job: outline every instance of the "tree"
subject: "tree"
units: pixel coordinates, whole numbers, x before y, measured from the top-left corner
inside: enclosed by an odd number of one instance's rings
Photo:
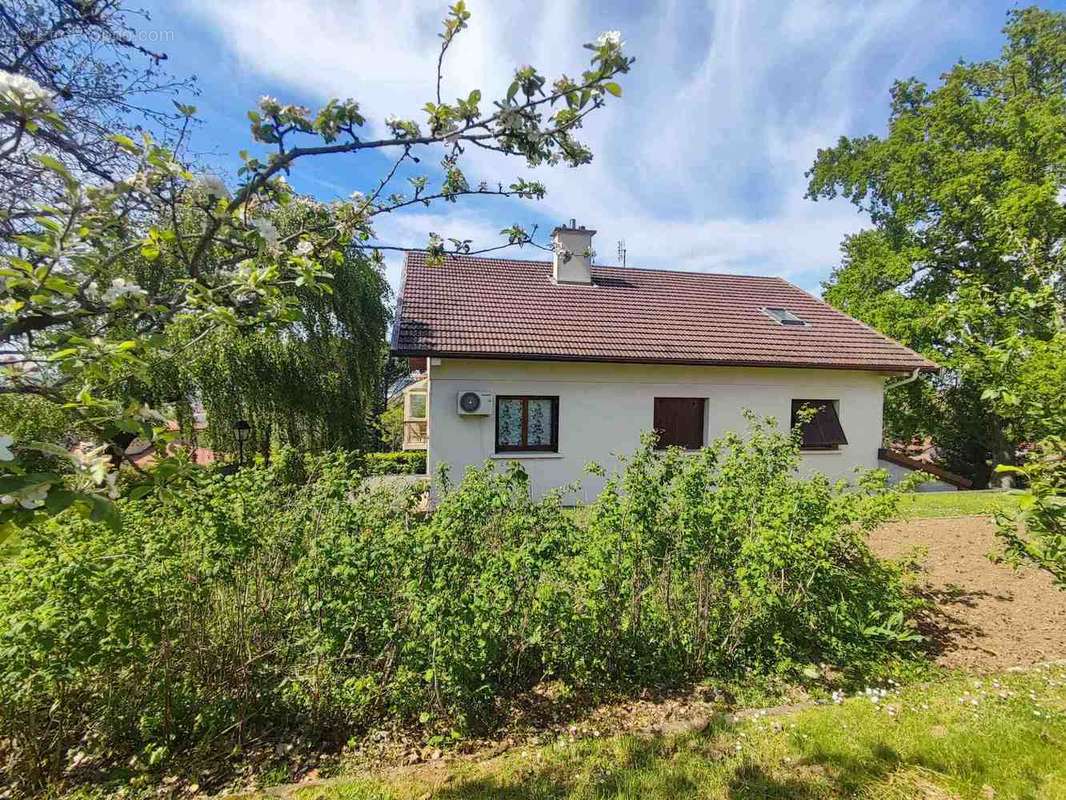
[[[375,216],[471,195],[534,198],[544,195],[543,185],[519,177],[508,185],[470,184],[460,165],[467,147],[480,147],[523,158],[527,164],[586,164],[593,155],[575,136],[585,117],[622,92],[615,79],[632,66],[615,31],[590,44],[590,66],[577,78],[562,76],[551,83],[531,65],[518,69],[506,93],[485,110],[477,88],[453,102],[443,100],[438,69],[435,100],[424,105],[424,122],[387,117],[384,135],[365,134],[366,121],[355,100],[331,100],[316,112],[264,96],[250,118],[253,139],[270,149],[261,154],[246,153],[233,191],[217,176],[193,174],[172,152],[145,133],[138,141],[119,133],[110,139],[133,159],[137,169],[117,181],[83,179],[50,153],[33,154],[61,188],[58,198],[39,206],[23,232],[5,236],[0,251],[0,349],[5,359],[0,394],[36,396],[63,410],[73,426],[91,431],[99,447],[74,455],[55,442],[1,442],[0,519],[5,531],[73,505],[98,517],[114,519],[114,509],[105,496],[120,491],[108,452],[122,456],[121,438],[136,435],[164,446],[169,434],[158,412],[135,387],[152,385],[150,371],[164,362],[193,358],[212,337],[240,332],[275,331],[308,322],[306,298],[331,294],[354,253],[375,260],[384,246],[373,243]],[[301,202],[284,178],[304,158],[361,154],[367,151],[395,153],[394,165],[368,193],[329,205],[328,221],[295,213],[292,227],[275,220]],[[0,170],[33,142],[50,135],[68,135],[70,124],[56,107],[55,95],[30,76],[0,72],[0,115],[14,120],[18,136],[0,146]],[[442,179],[412,178],[406,194],[389,187],[399,167],[435,151],[441,153]],[[444,19],[439,64],[468,22],[470,14],[459,0]],[[185,467],[179,459],[167,459],[133,491],[135,497],[180,478]],[[38,451],[68,459],[72,475],[27,471],[25,458]],[[507,247],[531,241],[531,234],[517,226],[504,230]],[[450,248],[439,235],[430,241],[431,256],[442,259]],[[452,248],[470,252],[469,242],[452,242]]]
[[[365,448],[376,442],[375,416],[383,390],[387,327],[390,315],[385,303],[390,291],[377,258],[350,246],[342,250],[342,261],[332,271],[328,293],[304,287],[294,291],[299,317],[288,324],[265,330],[239,330],[223,326],[204,338],[181,359],[159,358],[148,372],[147,385],[121,388],[143,397],[154,407],[173,406],[189,434],[193,401],[203,405],[208,423],[206,444],[218,450],[234,450],[233,424],[240,418],[251,422],[250,449],[267,451],[275,444],[310,451]],[[307,228],[327,228],[333,223],[331,207],[303,196],[269,215],[281,239]],[[179,325],[170,329],[168,350],[181,347],[197,334],[195,327]],[[146,286],[165,254],[158,261],[138,264],[134,279]]]
[[[946,371],[886,397],[886,417],[891,435],[931,434],[940,446],[948,466],[987,486],[995,463],[1013,464],[1018,446],[1047,433],[993,401],[988,392],[1024,379],[1052,395],[1065,389],[1062,373],[1040,367],[1063,359],[1051,318],[1014,297],[1061,296],[1066,287],[1060,253],[1066,228],[1066,208],[1061,200],[1066,174],[1066,14],[1033,8],[1011,11],[1004,31],[1007,42],[997,60],[953,66],[934,89],[914,79],[894,83],[887,136],[842,137],[834,147],[821,150],[808,174],[810,199],[845,197],[870,215],[874,227],[844,239],[842,262],[825,285],[826,300],[941,363]],[[988,357],[995,349],[1013,354],[1006,361]]]
[[[178,138],[184,118],[178,109],[160,111],[148,98],[194,91],[194,80],[175,79],[162,68],[167,55],[140,45],[127,17],[132,13],[118,0],[13,0],[0,5],[0,71],[4,82],[28,79],[61,114],[65,126],[36,126],[29,116],[6,111],[0,115],[0,150],[3,168],[0,172],[0,231],[7,238],[31,223],[37,204],[63,196],[63,182],[36,157],[43,154],[58,160],[77,179],[111,181],[134,170],[137,160],[110,136],[115,132],[134,133],[145,124],[168,138]],[[8,88],[9,101],[15,97]]]

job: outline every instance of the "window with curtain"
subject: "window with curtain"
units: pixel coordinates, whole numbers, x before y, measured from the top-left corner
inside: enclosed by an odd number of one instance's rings
[[[558,452],[558,416],[559,398],[555,396],[496,396],[496,452],[519,452],[523,451]]]

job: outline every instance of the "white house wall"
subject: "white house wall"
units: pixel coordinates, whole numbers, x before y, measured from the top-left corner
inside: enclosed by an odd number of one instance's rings
[[[705,435],[708,442],[728,431],[745,431],[742,409],[750,409],[761,417],[774,416],[783,430],[788,427],[793,399],[838,399],[839,419],[849,443],[834,451],[804,453],[802,471],[819,471],[833,478],[853,479],[856,467],[878,468],[877,451],[881,444],[883,375],[869,372],[816,369],[742,368],[454,359],[433,359],[430,368],[430,474],[435,476],[438,465],[446,463],[456,481],[467,467],[494,460],[502,463],[517,459],[531,476],[536,493],[580,480],[583,490],[570,501],[589,501],[602,483],[583,471],[591,460],[610,470],[617,466],[616,454],[632,452],[638,445],[641,432],[652,429],[654,397],[706,397]],[[460,416],[457,412],[457,394],[468,390],[499,395],[557,395],[559,399],[559,453],[495,454],[495,412],[487,416]]]

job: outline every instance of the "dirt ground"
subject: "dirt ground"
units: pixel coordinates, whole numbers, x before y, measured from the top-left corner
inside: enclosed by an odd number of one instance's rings
[[[923,632],[932,637],[937,663],[979,672],[1066,658],[1066,592],[1055,587],[1048,575],[1030,567],[1015,571],[1011,566],[993,564],[986,556],[997,549],[992,520],[984,517],[956,517],[952,518],[914,519],[885,525],[871,535],[871,545],[880,556],[893,558],[905,555],[919,545],[929,552],[922,561],[924,589],[937,606],[925,621]]]

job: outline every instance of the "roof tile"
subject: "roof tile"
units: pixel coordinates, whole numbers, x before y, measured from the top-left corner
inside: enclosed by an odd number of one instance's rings
[[[396,354],[414,356],[489,357],[561,360],[655,362],[719,365],[783,366],[900,371],[937,369],[932,362],[780,278],[593,266],[591,286],[553,283],[551,263],[448,255],[443,264],[432,265],[423,251],[408,252],[393,344]],[[766,307],[785,307],[809,323],[805,326],[782,326],[760,310]]]

